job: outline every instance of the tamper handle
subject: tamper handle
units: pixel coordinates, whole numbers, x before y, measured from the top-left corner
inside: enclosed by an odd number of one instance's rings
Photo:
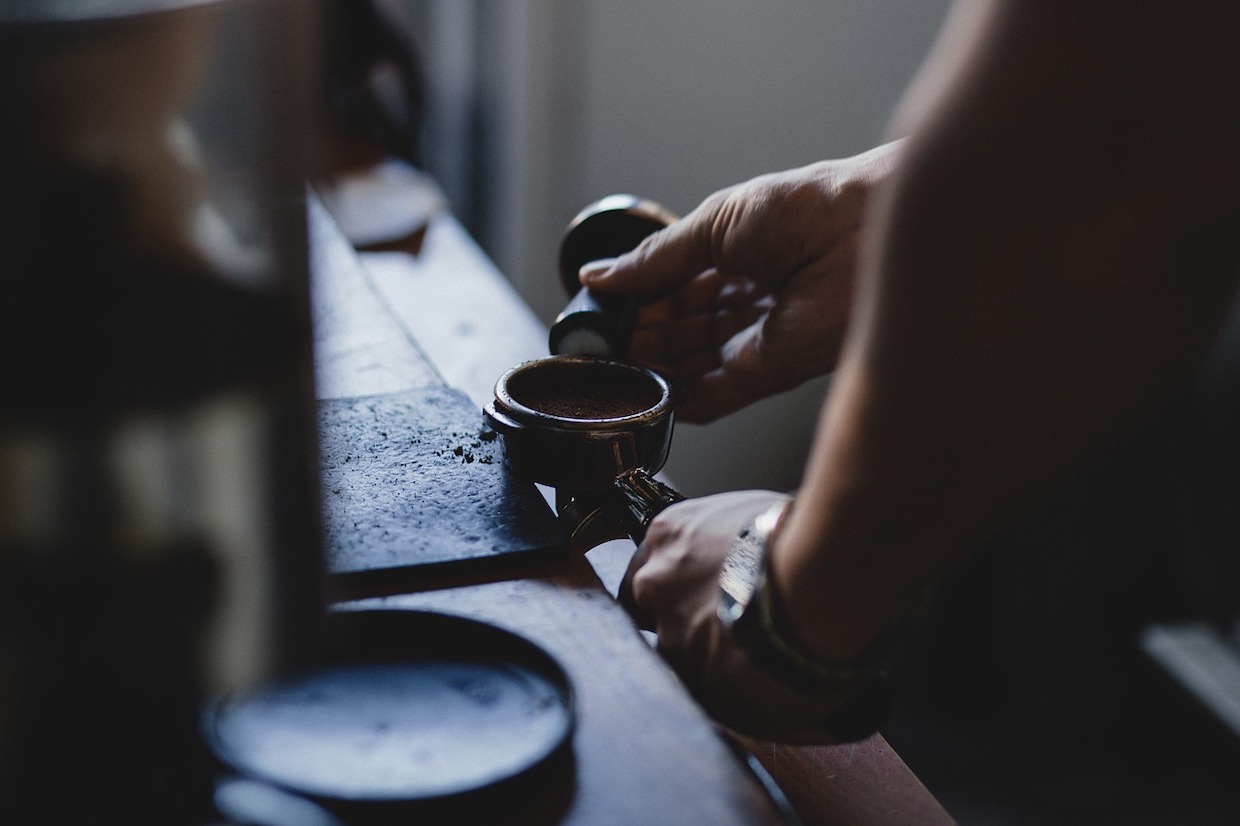
[[[595,356],[624,359],[628,353],[638,302],[631,297],[604,295],[582,287],[560,313],[551,328],[549,336],[549,350],[552,355]]]
[[[671,487],[653,478],[645,471],[640,468],[624,472],[614,480],[614,488],[619,500],[619,518],[634,543],[641,544],[651,520],[669,506],[687,498]]]
[[[635,298],[597,294],[581,287],[578,278],[580,269],[588,263],[620,256],[636,248],[645,238],[675,222],[676,216],[658,203],[629,194],[614,194],[599,199],[582,210],[572,219],[561,240],[558,264],[559,275],[566,294],[573,298],[559,315],[550,331],[549,350],[552,355],[598,356],[623,359],[627,357],[635,317],[639,303]]]

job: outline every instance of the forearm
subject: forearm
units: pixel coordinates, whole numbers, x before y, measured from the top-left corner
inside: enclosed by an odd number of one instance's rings
[[[1185,110],[1177,80],[1195,82],[1193,62],[1172,60],[1155,74],[1146,66],[1159,30],[1153,19],[1135,20],[1103,44],[1068,27],[1090,24],[1080,13],[1033,11],[994,4],[984,26],[968,30],[964,57],[937,61],[919,85],[932,99],[918,98],[901,167],[867,228],[856,309],[799,497],[772,551],[775,574],[796,623],[824,656],[855,655],[891,615],[910,606],[927,586],[1140,421],[1205,352],[1234,292],[1238,260],[1229,223],[1237,219],[1237,172],[1231,160],[1198,152],[1201,141],[1223,148],[1237,140],[1235,116]],[[1047,53],[1058,56],[1054,66],[1037,61]],[[1234,107],[1234,88],[1223,104]]]

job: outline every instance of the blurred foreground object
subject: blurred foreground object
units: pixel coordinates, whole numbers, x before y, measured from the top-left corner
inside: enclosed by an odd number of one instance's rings
[[[328,108],[330,112],[333,137],[331,148],[333,165],[346,167],[376,161],[383,157],[396,157],[416,166],[422,165],[419,144],[425,94],[419,56],[411,39],[380,0],[327,0],[325,17]]]
[[[6,391],[0,422],[0,822],[17,822],[9,813],[37,811],[49,822],[74,822],[195,823],[210,820],[210,762],[197,731],[203,698],[272,677],[312,656],[322,605],[305,232],[306,90],[315,22],[309,4],[236,0],[125,0],[70,3],[29,0],[0,8],[0,268],[7,294],[0,311]]]
[[[325,7],[326,87],[322,100],[326,138],[327,168],[317,186],[325,205],[355,248],[367,251],[401,251],[417,255],[429,221],[444,209],[445,198],[431,178],[423,173],[420,145],[425,102],[425,91],[420,56],[411,38],[382,0],[328,0]]]

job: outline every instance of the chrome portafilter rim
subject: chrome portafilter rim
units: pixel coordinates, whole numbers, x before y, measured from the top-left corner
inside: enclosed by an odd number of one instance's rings
[[[659,373],[632,363],[587,357],[551,356],[519,364],[505,373],[496,384],[494,399],[484,407],[484,420],[501,436],[506,460],[517,474],[560,490],[582,491],[609,488],[617,476],[632,469],[655,474],[666,461],[674,418],[675,394],[671,383]]]
[[[523,424],[585,431],[623,429],[659,422],[671,415],[675,404],[675,393],[668,379],[656,371],[626,361],[584,356],[551,356],[525,362],[507,370],[495,384],[495,408],[504,411]],[[615,390],[617,396],[627,393],[633,397],[625,401],[611,400],[612,411],[605,411],[608,402],[599,403],[594,415],[588,415],[582,410],[568,410],[569,404],[560,399],[548,398],[553,393],[577,402],[578,406],[603,389],[603,379],[608,379],[608,390]]]

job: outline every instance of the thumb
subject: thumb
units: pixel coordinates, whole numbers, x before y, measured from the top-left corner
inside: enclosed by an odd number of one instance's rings
[[[708,221],[702,221],[696,212],[646,237],[635,249],[614,259],[605,259],[588,263],[581,268],[578,278],[583,285],[599,292],[641,296],[651,296],[673,290],[713,265]]]

